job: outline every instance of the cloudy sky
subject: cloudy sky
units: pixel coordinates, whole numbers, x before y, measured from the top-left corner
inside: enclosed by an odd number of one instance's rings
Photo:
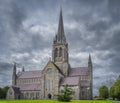
[[[7,85],[11,85],[12,72],[13,66],[13,62],[17,62],[18,71],[20,71],[23,65],[26,70],[42,70],[50,58],[51,54],[53,39],[57,31],[59,14],[60,10],[60,6],[62,6],[65,32],[68,44],[69,44],[69,51],[70,63],[72,67],[87,66],[89,52],[92,55],[94,80],[94,95],[97,95],[99,87],[103,85],[111,86],[113,82],[120,73],[120,15],[120,0],[0,0],[0,88]]]

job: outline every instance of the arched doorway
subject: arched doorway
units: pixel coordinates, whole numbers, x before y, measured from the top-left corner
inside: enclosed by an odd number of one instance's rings
[[[18,99],[20,99],[20,95],[18,95]]]
[[[48,99],[51,99],[52,97],[52,95],[50,94],[48,94]]]

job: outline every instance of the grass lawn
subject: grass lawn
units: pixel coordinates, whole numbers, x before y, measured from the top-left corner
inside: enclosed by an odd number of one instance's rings
[[[60,102],[56,100],[0,100],[0,103],[120,103],[120,102],[116,102],[104,100],[74,100],[70,102]]]

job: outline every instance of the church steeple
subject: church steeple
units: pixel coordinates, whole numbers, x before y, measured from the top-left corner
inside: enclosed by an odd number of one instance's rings
[[[56,36],[54,40],[54,43],[66,43],[66,39],[64,31],[64,27],[62,13],[62,9],[61,7],[59,18],[58,30]]]
[[[93,84],[93,78],[92,80],[93,76],[93,72],[92,67],[93,69],[91,56],[89,53],[88,63],[88,67],[90,71],[90,86],[91,84],[90,89],[90,99],[93,99],[93,88],[92,90]]]
[[[13,71],[12,80],[12,85],[16,85],[16,76],[17,78],[16,73],[16,63],[14,63]]]
[[[91,55],[89,53],[88,63],[88,67],[92,69],[92,64]]]
[[[52,57],[52,61],[61,69],[61,72],[62,70],[64,74],[67,75],[68,74],[69,62],[68,48],[68,44],[67,44],[65,35],[64,30],[63,19],[62,14],[62,10],[61,8],[59,18],[58,29],[57,34],[55,36],[53,43]]]

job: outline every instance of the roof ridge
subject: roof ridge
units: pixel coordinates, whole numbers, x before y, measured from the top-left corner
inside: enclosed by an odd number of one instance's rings
[[[85,68],[89,68],[87,67],[73,67],[69,69],[74,69]]]
[[[30,72],[39,71],[43,71],[41,70],[33,70],[31,71],[23,71],[26,72]]]
[[[66,78],[79,78],[79,76],[66,76],[68,77],[63,77]]]
[[[53,64],[58,70],[62,75],[64,75],[62,71],[60,69],[55,63],[51,61]]]
[[[39,85],[41,83],[33,83],[31,84],[25,84],[15,85],[17,86],[20,87],[18,86],[29,85]]]

